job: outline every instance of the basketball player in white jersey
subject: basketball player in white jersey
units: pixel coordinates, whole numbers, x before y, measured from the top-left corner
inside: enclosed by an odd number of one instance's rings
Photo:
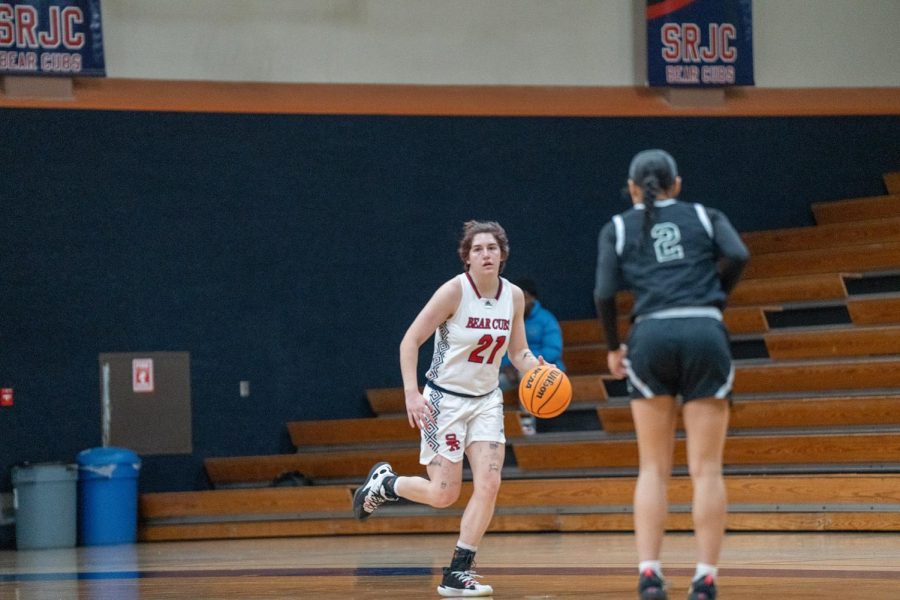
[[[461,490],[464,453],[468,458],[473,480],[473,492],[462,517],[460,535],[449,567],[445,567],[438,593],[446,597],[491,596],[492,587],[478,582],[473,567],[476,550],[493,516],[505,454],[503,398],[497,383],[502,356],[508,352],[511,362],[521,373],[544,362],[528,350],[524,325],[524,298],[522,290],[500,276],[510,251],[505,230],[496,222],[470,221],[465,223],[458,251],[465,271],[440,286],[407,330],[400,346],[400,362],[410,426],[421,429],[420,463],[426,466],[428,477],[398,476],[385,461],[375,465],[353,499],[354,514],[364,520],[386,501],[405,499],[439,508],[450,507],[458,498]],[[433,333],[434,351],[424,391],[420,392],[417,376],[418,349]]]

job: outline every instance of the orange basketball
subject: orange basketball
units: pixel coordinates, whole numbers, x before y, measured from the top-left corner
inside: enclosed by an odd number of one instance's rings
[[[566,410],[572,400],[572,390],[571,383],[566,374],[558,368],[547,365],[540,365],[531,369],[524,374],[519,385],[519,397],[522,404],[529,413],[540,418],[551,418],[557,416]]]

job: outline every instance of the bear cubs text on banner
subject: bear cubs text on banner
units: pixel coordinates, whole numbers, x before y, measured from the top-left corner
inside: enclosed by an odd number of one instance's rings
[[[650,86],[721,86],[753,84],[751,9],[751,0],[647,0],[648,82]]]
[[[20,0],[13,2],[0,2],[0,74],[15,75],[105,76],[105,69],[102,42],[99,0]]]

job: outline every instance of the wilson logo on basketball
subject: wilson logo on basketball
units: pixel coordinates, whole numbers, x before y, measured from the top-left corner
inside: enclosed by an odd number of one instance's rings
[[[548,389],[555,389],[555,384],[561,372],[553,370],[546,377],[538,388],[536,394],[535,393],[537,399],[543,399],[544,396]]]
[[[545,371],[535,369],[531,371],[529,377],[526,379],[523,387],[531,391],[532,395],[535,399],[542,400],[548,389],[554,388],[557,380],[562,372],[555,370],[550,370],[545,377],[535,389],[535,379]]]
[[[572,390],[571,383],[565,373],[557,368],[546,365],[538,365],[525,373],[519,387],[519,398],[523,406],[530,414],[542,418],[552,418],[564,412],[572,399]]]

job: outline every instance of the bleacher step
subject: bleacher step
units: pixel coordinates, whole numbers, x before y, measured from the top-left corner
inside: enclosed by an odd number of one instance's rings
[[[139,536],[142,541],[294,536],[458,531],[460,513],[471,494],[471,484],[466,482],[459,500],[448,509],[441,510],[418,506],[387,506],[367,521],[359,522],[350,513],[351,486],[318,486],[309,488],[187,492],[141,495]],[[727,475],[725,481],[732,508],[727,519],[729,529],[784,530],[842,529],[852,523],[884,531],[900,531],[900,473],[886,474],[780,475]],[[546,480],[506,480],[501,488],[490,531],[630,531],[634,477],[582,478]],[[691,490],[689,478],[676,475],[670,485],[669,494],[673,509],[668,526],[673,529],[690,528],[689,509]]]

